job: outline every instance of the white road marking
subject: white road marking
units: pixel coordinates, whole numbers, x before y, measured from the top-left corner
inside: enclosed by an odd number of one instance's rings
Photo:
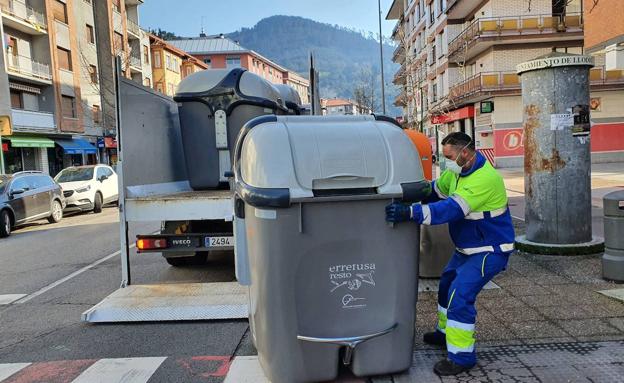
[[[261,367],[257,356],[236,356],[233,360],[228,373],[223,383],[270,383],[264,374]]]
[[[109,383],[113,382],[134,383],[146,383],[167,357],[148,357],[146,358],[131,358],[109,359],[101,359],[92,365],[76,378],[71,383]]]
[[[13,375],[23,369],[32,364],[30,363],[11,363],[7,364],[0,364],[0,381],[1,381]]]
[[[0,305],[7,305],[12,303],[26,296],[26,294],[3,294],[5,295],[0,295]]]
[[[117,251],[102,258],[72,273],[67,276],[52,283],[31,294],[28,295],[12,303],[15,304],[23,304],[52,289],[70,280],[94,267],[102,263],[107,261],[120,254],[120,250]],[[133,244],[128,247],[132,248],[136,246],[136,244]]]

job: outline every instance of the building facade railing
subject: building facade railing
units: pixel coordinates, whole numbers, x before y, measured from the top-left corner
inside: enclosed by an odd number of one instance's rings
[[[19,74],[46,80],[52,80],[51,70],[49,65],[32,60],[30,57],[8,54],[7,55],[7,71]]]
[[[14,0],[8,0],[8,2],[1,4],[2,12],[24,21],[28,22],[35,25],[39,28],[43,30],[47,29],[46,19],[45,14],[41,12],[36,10],[22,1]]]

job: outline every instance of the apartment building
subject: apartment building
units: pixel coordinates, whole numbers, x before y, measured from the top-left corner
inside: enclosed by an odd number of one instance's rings
[[[203,34],[196,38],[171,40],[167,42],[196,57],[213,69],[242,67],[258,75],[275,84],[287,84],[291,86],[298,92],[303,104],[309,103],[309,82],[306,78],[275,63],[252,50],[247,49],[223,35],[209,36]]]
[[[110,161],[104,138],[115,134],[104,129],[102,111],[104,88],[113,86],[102,81],[102,72],[112,71],[112,51],[102,52],[101,43],[104,38],[96,32],[101,26],[96,22],[98,15],[91,0],[0,0],[2,21],[0,33],[4,42],[3,64],[0,70],[1,84],[7,83],[0,91],[2,138],[3,171],[10,173],[22,170],[39,170],[53,174],[70,165]],[[140,56],[141,30],[133,34],[126,27],[133,17],[138,24],[138,7],[140,0],[112,0],[103,5],[111,7],[104,24],[112,26],[118,24],[122,27],[122,51]],[[138,65],[128,60],[126,75],[142,82],[151,76],[151,65]]]
[[[398,21],[392,36],[398,44],[392,59],[402,65],[392,81],[403,88],[395,103],[404,108],[404,119],[409,126],[422,129],[431,139],[435,148],[450,131],[462,131],[474,137],[477,146],[497,167],[521,166],[523,162],[522,130],[522,107],[520,81],[515,65],[554,51],[583,54],[584,20],[582,0],[539,0],[525,1],[485,0],[395,0],[385,18]],[[594,118],[600,113],[611,116],[624,113],[617,110],[617,102],[624,87],[624,77],[621,72],[606,70],[604,59],[597,58],[595,68],[591,70],[592,98],[601,103],[600,108],[591,110]],[[616,160],[622,153],[603,149],[613,131],[595,123],[592,133],[593,160],[598,161]]]
[[[356,102],[351,100],[338,98],[332,99],[321,99],[321,103],[322,111],[323,115],[367,115],[372,113],[371,109],[360,105]]]
[[[166,41],[161,39],[154,35],[150,35],[151,52],[152,56],[153,88],[159,92],[171,97],[175,95],[178,85],[182,79],[195,72],[208,69],[208,65],[202,61],[179,49]]]

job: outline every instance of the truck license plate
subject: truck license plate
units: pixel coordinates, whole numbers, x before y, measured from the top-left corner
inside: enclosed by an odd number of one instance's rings
[[[205,247],[228,247],[233,246],[233,237],[224,236],[221,236],[217,237],[206,237],[205,240]]]

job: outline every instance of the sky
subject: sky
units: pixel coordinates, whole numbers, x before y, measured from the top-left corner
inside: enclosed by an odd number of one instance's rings
[[[288,15],[305,17],[317,21],[365,31],[371,31],[378,35],[378,4],[377,0],[216,0],[145,0],[139,9],[139,17],[140,25],[145,29],[156,29],[160,28],[178,35],[188,37],[200,35],[202,21],[207,35],[232,32],[243,27],[252,27],[261,19],[274,15]],[[385,17],[393,0],[381,0],[382,14],[382,29],[385,37],[389,37],[397,21],[386,21]]]

